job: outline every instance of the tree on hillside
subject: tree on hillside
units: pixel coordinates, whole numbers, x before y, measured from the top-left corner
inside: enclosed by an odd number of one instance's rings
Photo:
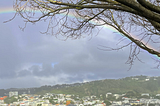
[[[111,102],[107,100],[104,100],[104,102],[106,105],[107,106],[111,105]]]
[[[31,23],[35,23],[43,20],[44,21],[48,22],[47,29],[45,33],[50,34],[57,36],[57,35],[61,35],[67,38],[77,39],[83,37],[86,35],[92,35],[97,34],[101,27],[105,25],[112,27],[118,31],[122,36],[120,42],[125,40],[126,38],[131,41],[125,45],[124,45],[119,48],[114,48],[103,46],[99,49],[108,50],[119,50],[125,47],[130,46],[130,54],[127,62],[131,65],[135,59],[139,59],[138,55],[142,49],[148,52],[153,55],[160,57],[160,52],[159,48],[160,38],[159,40],[160,34],[160,0],[15,0],[14,9],[17,11],[15,15],[20,15],[24,20],[26,24],[25,25],[29,22]],[[36,11],[41,11],[41,17],[40,14],[36,15]],[[154,46],[154,49],[149,46],[148,45]],[[68,16],[75,16],[71,18]]]
[[[4,99],[4,102],[8,104],[18,101],[17,100],[13,95],[12,97],[8,97]]]
[[[131,91],[133,90],[129,91],[128,91],[125,96],[130,98],[135,97],[139,97],[140,95],[141,94],[135,91]]]

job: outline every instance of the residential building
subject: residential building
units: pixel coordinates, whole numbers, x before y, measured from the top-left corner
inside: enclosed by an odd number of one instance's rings
[[[9,97],[16,96],[18,97],[18,91],[14,91],[12,92],[13,91],[9,92]]]

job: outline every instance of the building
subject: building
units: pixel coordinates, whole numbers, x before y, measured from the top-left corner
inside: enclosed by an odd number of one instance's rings
[[[14,91],[12,92],[13,91],[9,92],[9,97],[15,96],[18,97],[18,91]]]

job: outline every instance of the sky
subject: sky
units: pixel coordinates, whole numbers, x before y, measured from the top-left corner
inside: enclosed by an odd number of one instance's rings
[[[160,69],[155,69],[156,65],[154,59],[158,59],[157,58],[142,50],[141,55],[140,53],[139,58],[144,62],[142,63],[136,60],[135,61],[131,69],[128,71],[130,65],[125,64],[128,58],[129,54],[129,48],[125,48],[121,50],[117,51],[105,51],[98,49],[101,45],[111,47],[117,47],[116,43],[117,44],[121,35],[115,33],[107,28],[103,28],[97,36],[83,38],[74,40],[70,39],[66,40],[66,41],[58,39],[55,36],[42,34],[40,32],[46,31],[47,26],[48,24],[43,22],[39,22],[35,24],[28,24],[23,32],[18,26],[24,26],[23,19],[17,16],[14,20],[3,24],[3,22],[10,19],[14,16],[14,12],[8,12],[6,13],[0,13],[0,89],[17,88],[24,88],[39,87],[44,85],[69,84],[80,82],[84,82],[105,79],[115,78],[115,79],[138,75],[156,76],[160,75]],[[3,8],[12,8],[14,0],[0,0],[0,11]],[[124,41],[117,46],[121,46],[130,41]]]

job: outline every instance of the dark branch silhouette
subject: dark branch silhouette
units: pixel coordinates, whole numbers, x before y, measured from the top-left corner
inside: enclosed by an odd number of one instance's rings
[[[84,35],[94,35],[93,31],[99,29],[99,26],[107,25],[113,27],[125,37],[132,42],[128,44],[132,47],[128,63],[132,64],[134,59],[138,59],[138,55],[142,49],[153,55],[160,57],[160,51],[158,47],[160,42],[160,4],[159,0],[16,0],[14,5],[14,9],[18,12],[15,14],[19,14],[24,19],[26,23],[30,22],[31,23],[35,23],[44,20],[44,21],[49,20],[49,23],[47,29],[46,34],[51,34],[56,36],[61,35],[67,38],[71,38],[75,39],[80,38]],[[41,16],[36,17],[36,11],[41,11]],[[148,44],[153,45],[151,44],[157,45],[154,49],[149,47]],[[136,36],[138,36],[138,39],[131,35],[132,32]],[[73,14],[74,18],[70,19],[69,16]],[[59,14],[63,14],[63,16],[59,16]],[[57,30],[53,30],[54,27]]]

